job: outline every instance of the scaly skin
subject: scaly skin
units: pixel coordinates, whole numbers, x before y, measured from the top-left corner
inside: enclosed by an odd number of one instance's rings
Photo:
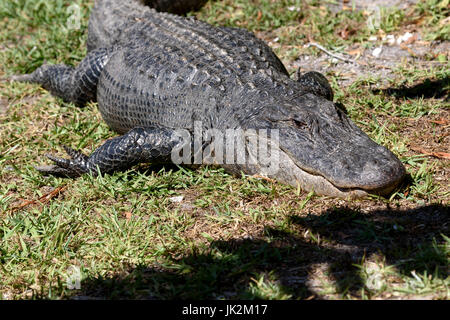
[[[190,11],[199,9],[207,0],[129,0],[125,1],[109,0],[103,0],[101,1],[96,1],[94,9],[89,20],[89,28],[87,46],[89,51],[98,48],[111,46],[119,35],[126,32],[126,26],[133,24],[136,20],[144,17],[148,8],[140,4],[144,3],[149,7],[154,8],[158,11],[180,14],[184,14]]]
[[[39,83],[56,95],[81,106],[88,101],[97,100],[102,117],[112,129],[124,135],[108,141],[88,157],[66,147],[71,160],[49,156],[57,165],[40,168],[43,172],[73,176],[88,172],[95,174],[126,169],[139,162],[169,161],[172,150],[196,144],[191,135],[187,141],[180,138],[179,131],[195,134],[199,122],[203,132],[213,129],[223,133],[230,129],[251,130],[271,130],[279,133],[279,140],[271,134],[264,140],[272,145],[271,154],[278,155],[277,170],[268,170],[270,164],[260,161],[239,163],[221,163],[216,153],[212,160],[232,173],[263,174],[271,178],[321,194],[345,198],[361,197],[368,193],[387,194],[395,188],[405,175],[404,166],[390,151],[374,142],[351,121],[332,101],[333,93],[326,79],[320,73],[310,72],[292,81],[281,62],[266,44],[247,31],[233,28],[215,27],[200,21],[166,13],[159,13],[134,1],[103,0],[97,2],[90,20],[89,53],[76,69],[65,66],[43,66],[31,74],[16,78]],[[240,140],[246,148],[242,151],[248,159],[258,154],[258,146],[249,136]],[[98,29],[101,20],[105,27]]]

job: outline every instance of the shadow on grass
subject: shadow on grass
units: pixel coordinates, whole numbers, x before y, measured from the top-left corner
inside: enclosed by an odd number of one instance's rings
[[[265,298],[253,289],[255,280],[262,275],[275,277],[283,292],[290,295],[293,299],[310,297],[321,298],[322,294],[317,291],[317,265],[322,265],[336,292],[343,295],[348,293],[358,296],[364,282],[360,269],[355,265],[376,255],[384,258],[386,265],[395,265],[398,273],[410,276],[413,269],[418,273],[427,272],[441,279],[448,278],[448,257],[442,245],[444,241],[442,234],[449,236],[449,206],[430,205],[409,210],[379,210],[368,213],[363,213],[345,207],[330,209],[319,215],[298,216],[294,215],[288,217],[288,226],[283,229],[266,228],[257,239],[236,239],[225,241],[214,241],[209,244],[209,248],[193,248],[190,254],[182,258],[170,259],[156,267],[140,266],[130,269],[127,274],[110,278],[89,278],[82,281],[82,290],[70,291],[66,298],[135,299],[166,299]],[[314,235],[314,239],[304,234]]]
[[[436,80],[426,79],[422,82],[411,87],[402,86],[397,88],[393,88],[379,89],[373,90],[374,93],[381,93],[399,98],[408,98],[412,99],[423,98],[427,99],[432,98],[445,98],[445,101],[449,101],[450,78],[446,76],[445,78]]]

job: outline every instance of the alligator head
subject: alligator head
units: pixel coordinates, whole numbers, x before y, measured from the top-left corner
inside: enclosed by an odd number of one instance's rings
[[[264,174],[268,177],[295,186],[299,186],[305,190],[314,190],[317,194],[334,196],[344,198],[355,198],[364,196],[370,193],[385,195],[391,192],[405,176],[405,168],[396,156],[389,150],[373,141],[348,118],[341,109],[337,108],[334,103],[324,98],[309,93],[281,105],[275,105],[267,106],[256,116],[251,117],[251,121],[246,121],[245,128],[268,129],[278,135],[266,134],[270,152],[270,159],[276,162],[274,169],[273,164],[258,162],[251,164],[247,163],[227,168],[233,171],[243,171],[250,174]],[[257,144],[247,137],[246,142],[246,150],[249,155],[257,158],[261,140]]]

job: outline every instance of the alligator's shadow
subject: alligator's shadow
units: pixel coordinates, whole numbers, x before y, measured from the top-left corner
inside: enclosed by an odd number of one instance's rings
[[[228,298],[261,298],[256,291],[250,290],[250,284],[262,274],[275,278],[292,298],[323,297],[316,287],[320,280],[314,280],[318,265],[322,267],[322,272],[330,279],[336,291],[343,295],[347,293],[358,294],[364,283],[360,269],[354,265],[375,255],[385,260],[386,265],[395,265],[397,272],[411,277],[411,271],[415,270],[418,274],[426,271],[442,279],[448,278],[448,263],[445,250],[438,244],[444,242],[442,235],[449,235],[449,206],[430,205],[409,210],[381,210],[365,213],[343,207],[328,210],[319,215],[300,216],[296,215],[289,216],[286,230],[266,228],[260,239],[236,239],[228,241],[214,241],[210,243],[208,253],[195,253],[198,249],[186,257],[172,260],[167,266],[154,267],[142,266],[130,269],[127,274],[108,278],[89,278],[82,281],[81,290],[69,291],[66,298],[87,298],[202,299],[223,297]],[[315,241],[311,238],[294,236],[295,229],[299,235],[308,232],[314,235]]]
[[[445,77],[441,79],[426,79],[420,83],[410,87],[405,86],[395,87],[391,87],[384,89],[374,89],[372,93],[381,93],[399,98],[406,98],[413,99],[422,98],[426,99],[433,98],[444,98],[446,102],[450,100],[449,90],[450,88],[450,77]]]

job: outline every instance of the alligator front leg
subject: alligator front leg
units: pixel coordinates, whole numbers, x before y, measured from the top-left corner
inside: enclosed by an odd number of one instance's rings
[[[38,167],[36,169],[45,174],[74,177],[87,173],[95,175],[99,173],[108,173],[116,171],[126,170],[139,163],[146,162],[155,162],[170,161],[170,157],[173,150],[183,147],[185,143],[190,143],[183,138],[187,136],[172,129],[160,128],[142,128],[138,127],[132,129],[124,135],[106,141],[103,145],[98,148],[89,156],[65,146],[64,147],[70,159],[59,158],[51,155],[47,155],[48,158],[55,162],[55,165]]]
[[[102,48],[91,51],[76,68],[64,65],[52,65],[44,64],[33,72],[29,74],[12,76],[10,79],[14,81],[22,81],[36,83],[40,84],[44,88],[51,92],[52,94],[61,98],[67,102],[72,102],[80,107],[84,106],[88,101],[96,101],[97,84],[100,75],[110,56],[113,52],[113,49]]]

